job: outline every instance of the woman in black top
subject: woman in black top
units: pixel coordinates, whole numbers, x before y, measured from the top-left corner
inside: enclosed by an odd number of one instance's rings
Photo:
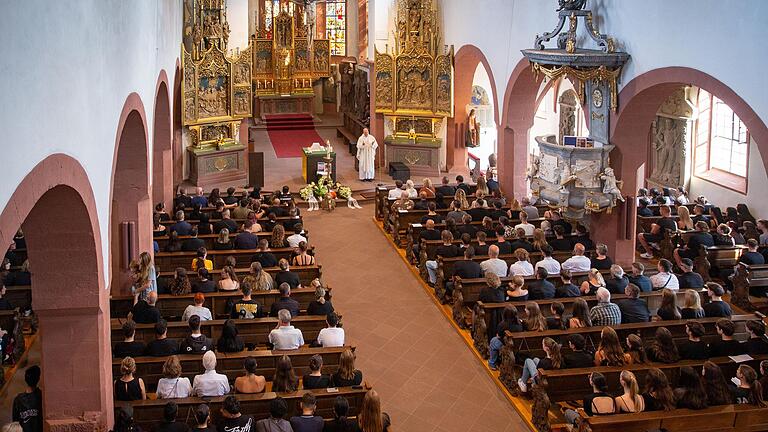
[[[121,363],[121,377],[114,381],[114,396],[117,401],[125,401],[142,400],[146,399],[146,392],[144,383],[142,379],[134,377],[136,366],[135,360],[131,357],[125,357]]]
[[[719,366],[710,361],[706,361],[703,365],[702,371],[704,388],[707,395],[707,401],[709,406],[726,405],[734,403],[734,395],[729,387],[723,374]]]
[[[212,228],[212,224],[210,223],[210,219],[208,215],[203,212],[200,216],[199,221],[197,225],[199,235],[208,235],[213,233]]]
[[[231,240],[229,231],[227,228],[223,228],[220,232],[218,237],[213,243],[213,250],[229,250],[234,249],[233,241]]]
[[[326,292],[325,288],[318,284],[315,289],[315,295],[316,299],[310,302],[307,309],[307,315],[321,315],[326,316],[334,311],[331,301],[326,299]]]
[[[609,270],[613,263],[610,257],[607,256],[608,250],[607,246],[604,244],[596,244],[596,257],[591,260],[591,267],[598,270]]]
[[[690,289],[686,290],[685,297],[685,303],[684,308],[680,311],[681,319],[697,319],[704,318],[705,314],[703,309],[701,305],[701,301],[699,293],[696,290]]]
[[[676,301],[677,295],[671,290],[666,288],[662,290],[662,297],[661,304],[657,312],[657,316],[662,320],[677,320],[681,319],[681,314],[679,309],[677,306]]]
[[[347,399],[341,396],[337,396],[334,405],[334,419],[328,422],[326,422],[323,428],[323,432],[352,432],[357,430],[357,425],[354,421],[347,418],[349,407]]]
[[[171,231],[169,235],[169,240],[165,247],[165,252],[176,252],[181,251],[182,247],[181,246],[181,242],[176,231]]]
[[[675,409],[675,398],[667,377],[659,368],[650,368],[647,373],[645,383],[645,390],[642,394],[645,404],[645,411],[669,411]]]
[[[315,354],[310,359],[309,363],[310,373],[304,375],[302,379],[302,384],[304,389],[322,389],[331,387],[331,381],[329,375],[323,375],[321,371],[323,364],[322,356]]]
[[[162,202],[156,204],[155,209],[154,215],[158,217],[160,221],[170,221],[171,219],[170,215],[166,212],[165,208],[165,204]]]
[[[161,218],[159,213],[155,213],[153,217],[153,237],[161,237],[167,235],[167,228],[161,224]]]
[[[659,327],[656,331],[654,339],[646,349],[646,353],[650,361],[669,363],[674,363],[678,361],[680,357],[670,331],[665,327]]]
[[[354,355],[351,349],[347,348],[341,353],[339,367],[338,371],[331,375],[331,382],[336,387],[346,387],[356,385],[360,385],[362,381],[362,372],[355,369],[354,363],[355,359]]]
[[[239,352],[243,351],[245,347],[243,339],[238,336],[238,331],[234,321],[230,319],[225,321],[222,331],[222,337],[218,340],[216,348],[218,352],[226,353],[227,352]]]
[[[736,374],[736,378],[740,381],[740,384],[734,388],[735,400],[737,404],[748,404],[760,407],[765,407],[766,403],[764,402],[761,382],[757,378],[757,373],[753,368],[745,364],[743,364],[738,367]]]
[[[677,408],[685,408],[697,410],[707,408],[707,396],[699,376],[694,369],[689,366],[684,366],[680,368],[680,375],[678,379],[678,386],[674,391]]]

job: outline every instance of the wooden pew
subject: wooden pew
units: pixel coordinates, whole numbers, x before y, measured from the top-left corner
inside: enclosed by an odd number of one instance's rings
[[[231,250],[208,250],[208,259],[213,261],[213,269],[221,269],[225,264],[227,257],[232,256],[236,259],[236,267],[249,267],[251,263],[251,258],[260,251],[257,249],[235,249]],[[166,271],[171,271],[179,267],[190,270],[192,262],[197,256],[197,252],[193,251],[181,251],[179,252],[158,252],[155,256],[155,265],[159,268]],[[296,249],[289,248],[274,248],[270,251],[278,260],[284,258],[289,260]]]
[[[393,185],[380,185],[376,187],[375,194],[376,192],[375,198],[376,208],[375,215],[378,220],[386,220],[390,209],[395,200],[389,200],[388,198],[389,190],[393,189],[396,185],[392,184]],[[469,185],[470,190],[472,193],[467,195],[467,200],[471,203],[474,199],[474,192],[476,189],[476,185]],[[455,196],[443,196],[443,203],[447,205],[456,198]],[[420,184],[415,186],[418,191],[423,186]],[[436,201],[436,198],[427,198],[427,201]],[[434,187],[440,186],[439,184]]]
[[[279,223],[284,224],[285,222],[297,220],[298,222],[302,222],[302,217],[300,216],[293,217],[287,216],[280,216],[275,219]],[[169,227],[175,224],[178,221],[172,220],[159,222],[164,226]],[[245,223],[246,219],[242,218],[232,218],[239,226]],[[197,220],[190,219],[186,221],[192,225],[196,225],[201,221]],[[210,219],[209,223],[213,225],[222,219]],[[266,221],[268,217],[264,216],[256,221]]]
[[[652,368],[659,368],[668,376],[673,389],[678,381],[680,367],[689,366],[695,369],[700,370],[705,360],[682,360],[675,363],[669,364],[656,362],[652,363],[627,365],[620,367],[608,367],[604,366],[598,367],[562,369],[556,370],[542,370],[541,374],[547,381],[547,394],[553,402],[579,400],[592,392],[589,382],[589,375],[593,372],[599,372],[605,375],[608,386],[608,393],[615,394],[621,394],[622,390],[619,381],[619,375],[624,370],[632,370],[640,384],[644,383],[647,371]],[[719,365],[727,380],[734,376],[740,363],[735,363],[728,357],[717,357],[708,359]],[[758,370],[760,361],[768,358],[768,355],[757,355],[746,363]]]
[[[209,250],[214,250],[214,243],[218,237],[218,232],[213,234],[204,234],[198,235],[198,238],[205,241],[205,247]],[[158,242],[158,246],[162,252],[169,242],[169,236],[158,236],[153,239]],[[261,239],[271,239],[272,233],[271,231],[263,231],[255,234]],[[184,240],[192,238],[191,236],[179,236],[179,240],[183,242]],[[230,239],[234,241],[234,239],[238,233],[230,233]],[[291,231],[286,231],[286,237],[295,234]]]
[[[194,294],[175,296],[161,293],[158,297],[157,306],[160,310],[161,315],[167,320],[180,319],[186,307],[193,304]],[[227,303],[231,301],[238,301],[242,296],[242,292],[238,290],[234,292],[226,292],[206,293],[204,306],[209,308],[215,318],[223,318],[228,314]],[[110,306],[112,317],[125,318],[131,309],[133,304],[133,295],[123,295],[111,297]],[[311,301],[315,300],[315,290],[310,288],[299,288],[291,291],[291,298],[298,301],[301,309],[305,310]],[[269,311],[272,304],[280,298],[279,290],[252,293],[252,298],[262,304],[265,310]]]
[[[311,281],[322,276],[322,265],[317,264],[310,266],[299,266],[291,267],[290,271],[298,275],[302,286],[308,286]],[[175,275],[175,270],[173,271],[162,271],[158,273],[158,283],[161,285],[170,281],[160,281],[163,279],[172,279]],[[250,267],[241,267],[234,269],[237,276],[242,279],[250,273]],[[219,281],[222,269],[215,269],[209,272],[213,281]],[[281,270],[277,267],[269,267],[263,269],[273,277]],[[197,273],[188,270],[187,275],[191,281],[195,281],[199,279]]]
[[[271,318],[245,319],[239,319],[235,320],[239,333],[245,342],[262,346],[267,345],[269,332],[277,327],[278,319]],[[325,316],[297,316],[292,319],[292,325],[301,330],[306,344],[316,339],[321,329],[327,327]],[[225,320],[201,321],[201,333],[212,338],[215,344],[221,336]],[[174,321],[168,323],[167,338],[180,340],[186,337],[190,332],[187,322]],[[136,324],[135,340],[146,344],[154,339],[154,324]],[[111,338],[113,346],[118,342],[123,340],[122,331],[122,324],[125,320],[112,319],[111,328]]]
[[[0,313],[0,328],[12,334],[15,324],[15,310],[2,310]]]
[[[268,418],[271,401],[278,397],[285,399],[288,407],[287,418],[301,414],[300,402],[304,393],[309,392],[313,393],[317,399],[315,414],[329,420],[334,418],[333,406],[338,395],[347,399],[350,407],[348,415],[352,417],[358,414],[366,391],[364,388],[340,387],[338,391],[330,392],[326,389],[312,390],[302,390],[292,393],[277,393],[271,392],[259,394],[235,394],[241,406],[241,412],[253,416],[255,420]],[[146,400],[129,402],[115,402],[116,409],[128,403],[133,407],[134,421],[145,431],[151,431],[162,421],[164,407],[168,400]],[[221,397],[191,398],[172,399],[178,406],[178,420],[186,423],[191,427],[195,426],[193,413],[198,405],[204,403],[209,405],[211,416],[211,425],[215,425],[220,421],[222,404],[226,396]],[[255,432],[255,424],[250,429]]]
[[[32,304],[32,297],[31,286],[6,286],[6,293],[4,297],[10,302],[12,306],[23,309],[30,308]]]
[[[217,361],[216,372],[226,374],[232,386],[236,377],[244,375],[243,361],[250,356],[256,359],[258,365],[256,373],[265,377],[267,381],[273,381],[277,361],[284,355],[289,355],[296,375],[300,377],[309,372],[309,359],[316,354],[322,355],[323,361],[323,373],[328,374],[336,372],[339,366],[341,353],[348,347],[320,348],[303,347],[297,350],[284,351],[272,350],[264,350],[244,351],[237,353],[216,353]],[[155,392],[159,379],[163,378],[162,369],[167,357],[136,357],[137,377],[141,377],[145,383],[147,392]],[[178,356],[182,367],[182,376],[186,377],[193,381],[194,376],[205,372],[200,355],[190,354],[183,354]],[[122,359],[116,358],[112,361],[113,378],[118,380],[121,375],[120,370]]]
[[[768,265],[748,265],[740,262],[736,267],[734,275],[732,279],[734,290],[731,296],[731,303],[745,310],[752,311],[758,311],[765,315],[768,311],[768,297],[751,295],[750,287],[765,292],[768,290]]]

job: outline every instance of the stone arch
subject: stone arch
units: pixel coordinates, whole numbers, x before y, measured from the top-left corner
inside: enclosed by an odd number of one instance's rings
[[[168,79],[166,72],[162,70],[158,78],[154,107],[153,137],[152,146],[153,161],[152,166],[152,204],[162,202],[168,207],[172,205],[173,191],[173,182],[172,173],[173,169],[172,150],[172,136],[171,113]]]
[[[173,190],[175,194],[184,178],[184,165],[183,167],[184,154],[182,132],[182,126],[181,111],[182,113],[181,89],[182,79],[180,62],[178,58],[176,61],[176,67],[174,75],[172,119],[173,123],[172,161],[173,180]]]
[[[39,318],[42,356],[41,363],[44,387],[43,402],[46,430],[63,427],[86,431],[104,430],[112,424],[113,408],[110,336],[109,292],[105,289],[100,231],[94,195],[85,170],[74,158],[62,154],[54,154],[41,161],[19,184],[0,215],[0,243],[9,244],[18,228],[23,226],[33,278],[33,306]],[[86,422],[83,418],[91,418],[95,423]],[[73,340],[77,341],[77,349],[73,350]]]
[[[152,206],[149,194],[149,157],[145,109],[138,94],[133,93],[128,96],[120,118],[113,161],[110,218],[110,284],[112,295],[129,293],[129,276],[127,262],[131,259],[136,258],[141,251],[152,252]],[[124,222],[133,222],[134,236],[122,237],[120,226]]]
[[[448,169],[455,166],[467,166],[467,152],[464,146],[464,138],[466,131],[466,115],[462,108],[471,102],[473,80],[475,72],[479,64],[483,65],[490,79],[491,85],[491,96],[494,107],[494,120],[498,128],[499,122],[499,111],[497,91],[493,72],[487,59],[479,48],[471,44],[462,46],[455,54],[454,95],[454,104],[455,114],[453,118],[447,119],[447,125],[446,162]]]

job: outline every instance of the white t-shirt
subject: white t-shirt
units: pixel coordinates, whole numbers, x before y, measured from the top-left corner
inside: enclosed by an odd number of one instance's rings
[[[227,375],[217,373],[214,369],[194,377],[194,381],[192,394],[199,397],[207,397],[222,396],[230,392],[230,388]]]
[[[575,255],[563,262],[561,267],[572,272],[585,272],[590,270],[591,266],[591,261],[588,257],[581,255]]]
[[[555,275],[560,273],[561,269],[561,265],[558,261],[551,257],[545,257],[536,263],[535,268],[537,269],[541,267],[545,268],[549,275]]]
[[[183,377],[177,378],[162,378],[158,381],[156,394],[158,399],[185,398],[191,396],[192,387],[189,378]]]
[[[339,347],[344,346],[345,340],[345,333],[343,328],[333,327],[331,328],[325,328],[321,329],[317,338],[317,342],[324,347]]]
[[[658,273],[649,277],[649,278],[654,289],[660,289],[667,288],[675,290],[679,288],[679,282],[676,275],[668,273]]]
[[[307,238],[297,233],[296,233],[286,238],[286,240],[290,247],[294,248],[298,247],[300,242],[305,241],[303,242],[308,243]]]
[[[198,315],[202,321],[212,320],[212,315],[210,311],[207,307],[201,306],[189,305],[185,310],[182,316],[182,321],[188,321],[192,315]]]
[[[519,228],[521,228],[525,231],[525,235],[528,236],[532,236],[534,232],[535,228],[535,226],[529,223],[522,223],[515,225],[515,231]]]
[[[300,329],[298,329],[291,325],[286,326],[281,326],[280,328],[272,330],[269,335],[269,340],[274,346],[274,350],[290,350],[297,349],[303,345],[304,343],[303,335]]]
[[[506,262],[500,259],[496,258],[491,258],[482,262],[481,262],[480,266],[484,273],[489,271],[501,277],[507,277],[507,267]]]
[[[394,189],[388,191],[388,199],[393,200],[391,199],[396,199],[400,198],[403,191],[403,189],[394,188]]]
[[[526,261],[517,261],[510,266],[509,271],[509,275],[514,276],[530,276],[534,274],[533,266],[530,262]]]

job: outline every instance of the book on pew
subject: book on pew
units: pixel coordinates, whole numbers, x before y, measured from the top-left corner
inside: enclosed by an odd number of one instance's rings
[[[753,359],[754,358],[747,354],[742,354],[744,355],[729,356],[730,359],[736,363],[742,363],[753,360]]]

